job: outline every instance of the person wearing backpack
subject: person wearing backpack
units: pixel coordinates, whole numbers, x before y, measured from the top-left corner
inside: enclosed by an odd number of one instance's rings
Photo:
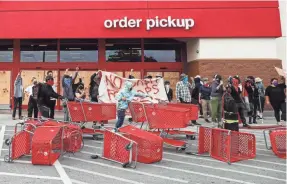
[[[34,88],[35,92],[37,88],[37,102],[39,110],[42,116],[46,118],[50,118],[50,114],[51,100],[49,99],[53,98],[60,99],[64,99],[64,97],[58,94],[54,91],[52,87],[54,84],[54,78],[51,76],[47,76],[45,80],[47,82],[43,84],[39,83],[38,84],[34,86]]]
[[[223,120],[224,125],[224,129],[230,130],[233,131],[239,131],[239,125],[238,112],[238,108],[236,102],[232,96],[231,94],[232,90],[230,85],[226,87],[226,91],[224,95],[223,96],[223,116],[224,122]]]
[[[29,86],[25,89],[25,93],[29,96],[28,107],[28,117],[31,118],[34,111],[34,118],[38,118],[38,114],[37,97],[38,91],[34,90],[36,89],[37,82],[38,83],[36,78],[34,76],[31,81],[32,83],[33,84]]]

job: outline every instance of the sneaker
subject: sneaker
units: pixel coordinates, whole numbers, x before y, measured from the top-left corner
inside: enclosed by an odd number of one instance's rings
[[[16,120],[16,118],[14,117],[12,117],[12,120]]]
[[[195,125],[201,126],[202,125],[196,122],[192,123]]]
[[[199,118],[204,118],[203,115],[200,115]]]
[[[207,123],[212,123],[207,119],[205,119],[206,124]]]

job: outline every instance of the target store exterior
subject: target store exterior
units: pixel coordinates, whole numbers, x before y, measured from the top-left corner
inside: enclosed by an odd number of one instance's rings
[[[145,1],[92,1],[82,2],[78,1],[64,2],[51,1],[47,2],[16,2],[0,1],[0,53],[1,91],[0,104],[10,104],[13,90],[13,83],[19,71],[22,71],[25,86],[29,85],[31,77],[35,76],[42,80],[48,70],[52,70],[59,86],[56,90],[61,94],[60,79],[66,68],[74,69],[79,66],[87,88],[89,77],[96,69],[111,71],[125,77],[129,74],[129,70],[133,68],[135,76],[140,78],[146,75],[155,75],[159,73],[172,82],[172,87],[176,83],[181,72],[185,72],[192,76],[198,75],[210,77],[216,73],[226,76],[238,74],[242,76],[251,75],[259,76],[266,81],[272,76],[277,76],[273,68],[275,66],[282,67],[281,60],[278,56],[278,51],[276,39],[282,37],[279,6],[278,1]]]

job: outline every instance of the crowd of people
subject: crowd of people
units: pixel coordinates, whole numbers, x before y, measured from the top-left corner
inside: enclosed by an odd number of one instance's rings
[[[39,113],[44,117],[54,119],[56,102],[57,99],[65,99],[69,101],[73,101],[77,98],[78,99],[86,99],[87,96],[85,90],[84,84],[80,75],[79,74],[79,69],[77,66],[75,73],[71,74],[67,68],[62,78],[62,84],[63,94],[61,95],[57,93],[57,88],[54,82],[54,78],[52,70],[47,72],[44,81],[39,81],[34,77],[32,77],[30,85],[25,89],[23,89],[23,81],[21,76],[21,72],[19,72],[14,83],[14,105],[13,109],[12,118],[14,121],[16,118],[16,112],[18,107],[19,119],[22,119],[22,103],[26,94],[29,98],[28,105],[28,117],[32,117],[37,118]],[[90,78],[89,96],[91,101],[98,102],[98,90],[100,82],[100,74],[97,70]],[[64,117],[64,121],[69,121],[69,117],[66,105],[63,102]],[[77,83],[75,82],[78,77],[79,79]]]
[[[200,110],[200,114],[204,119],[208,123],[218,124],[218,126],[223,128],[223,126],[228,129],[238,131],[239,127],[237,122],[241,121],[246,128],[249,124],[257,124],[257,119],[262,119],[265,104],[270,104],[273,108],[275,117],[277,124],[281,124],[286,121],[286,91],[285,78],[281,76],[280,80],[273,78],[270,80],[270,84],[265,90],[262,79],[258,77],[249,76],[242,82],[239,76],[231,76],[225,80],[220,75],[216,74],[210,82],[208,78],[201,78],[200,76],[190,77],[190,81],[186,74],[181,74],[180,80],[176,85],[176,102],[194,104],[199,105]],[[196,121],[192,121],[191,125],[199,125]],[[245,115],[247,111],[248,122],[246,119]],[[165,89],[169,89],[168,82]],[[211,121],[209,120],[209,116],[211,117]],[[281,117],[279,116],[281,111]]]
[[[202,78],[198,75],[190,78],[185,74],[180,74],[180,80],[176,83],[175,99],[178,103],[191,104],[195,104],[199,106],[200,117],[204,119],[206,123],[218,124],[219,127],[224,127],[233,130],[238,130],[238,122],[241,121],[245,127],[249,124],[256,124],[258,119],[262,119],[265,104],[270,104],[273,108],[276,121],[279,124],[286,120],[286,91],[285,78],[283,77],[278,80],[277,78],[272,78],[269,86],[265,89],[262,79],[258,77],[249,76],[243,81],[237,76],[230,77],[225,80],[218,74],[214,75],[212,81],[207,78]],[[29,97],[28,108],[28,118],[34,114],[34,118],[38,118],[38,111],[44,117],[54,119],[56,99],[65,99],[72,102],[76,99],[85,99],[88,97],[86,93],[84,84],[79,74],[78,66],[74,74],[70,73],[68,68],[65,72],[62,78],[62,82],[63,94],[61,95],[56,92],[57,88],[54,83],[53,71],[48,71],[44,82],[38,81],[34,76],[31,80],[31,85],[24,90]],[[116,128],[122,127],[125,117],[125,112],[128,107],[128,103],[136,96],[145,97],[149,97],[149,95],[135,92],[132,88],[132,83],[128,81],[124,84],[124,88],[116,95],[117,105],[117,109],[118,119],[116,124]],[[17,107],[19,110],[19,119],[22,119],[22,102],[24,98],[23,89],[23,82],[20,71],[14,83],[14,105],[12,118],[15,119]],[[98,102],[100,79],[101,81],[101,72],[97,71],[90,77],[89,90],[89,99],[93,102]],[[165,80],[164,84],[168,100],[172,102],[174,93],[170,86],[170,82]],[[68,109],[63,102],[64,121],[69,121]],[[193,120],[190,125],[200,125],[197,121]],[[135,79],[131,72],[128,79]],[[146,76],[145,79],[151,79],[151,76]],[[248,122],[245,117],[247,111]],[[77,77],[79,82],[75,83]],[[162,78],[160,75],[155,78]]]

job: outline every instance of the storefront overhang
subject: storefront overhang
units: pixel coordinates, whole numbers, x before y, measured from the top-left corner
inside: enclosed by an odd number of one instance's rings
[[[202,2],[198,1],[182,2],[155,2],[149,1],[129,2],[74,2],[0,2],[0,18],[1,22],[0,39],[51,38],[157,38],[186,38],[201,37],[210,38],[214,37],[218,38],[223,37],[281,37],[280,18],[277,1],[248,1],[238,2],[218,1]]]

